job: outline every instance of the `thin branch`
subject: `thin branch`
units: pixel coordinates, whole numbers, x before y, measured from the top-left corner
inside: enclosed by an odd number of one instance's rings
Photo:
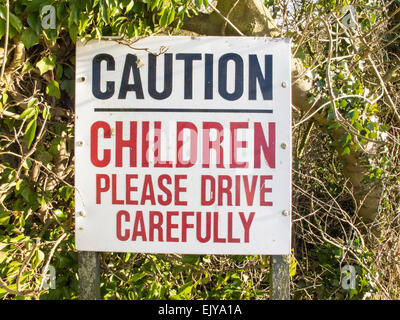
[[[245,36],[231,21],[227,18],[211,3],[209,3],[209,5],[223,20],[227,23],[241,36]]]
[[[67,233],[63,233],[57,240],[50,251],[45,264],[42,270],[42,279],[40,287],[41,288],[43,287],[43,283],[45,278],[45,274],[47,273],[49,265],[57,247],[64,239],[67,235],[69,233],[65,232]]]
[[[5,32],[4,37],[5,35],[4,54],[2,67],[1,69],[0,80],[3,81],[4,74],[7,61],[8,50],[9,32],[9,0],[7,0],[6,3],[5,8],[6,6],[6,19]]]
[[[368,57],[369,61],[370,61],[375,73],[379,80],[386,97],[387,97],[389,101],[389,105],[394,113],[395,116],[399,123],[400,121],[400,115],[397,110],[395,105],[386,87],[385,83],[373,60],[369,54]]]
[[[224,37],[225,35],[225,31],[229,18],[230,15],[240,0],[236,0],[236,1],[232,6],[230,10],[228,12],[226,16],[226,20],[227,19],[223,25],[222,30],[221,32]]]
[[[301,37],[295,50],[293,53],[293,57],[295,57],[298,50],[302,44],[306,33],[307,33],[310,23],[310,19],[312,15],[314,7],[314,3],[312,3],[311,6],[310,11],[307,17],[306,25],[301,35]]]
[[[33,295],[37,293],[37,290],[14,290],[8,287],[8,286],[0,277],[0,287],[6,291],[10,294],[15,295]]]
[[[21,278],[24,271],[29,262],[32,258],[35,252],[38,245],[38,241],[34,241],[33,248],[32,248],[30,253],[25,259],[21,267],[20,267],[18,275],[16,279],[17,289],[17,291],[21,291],[20,284],[21,286]]]

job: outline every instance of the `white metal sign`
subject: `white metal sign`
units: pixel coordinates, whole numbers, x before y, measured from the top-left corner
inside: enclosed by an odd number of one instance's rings
[[[83,251],[214,254],[286,254],[290,253],[291,163],[291,134],[290,43],[288,39],[278,39],[235,37],[148,37],[129,44],[116,41],[92,41],[85,45],[78,43],[76,55],[76,121],[75,126],[76,248]]]

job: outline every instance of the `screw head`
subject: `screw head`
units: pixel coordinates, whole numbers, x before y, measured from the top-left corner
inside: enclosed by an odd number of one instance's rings
[[[283,210],[282,213],[283,216],[289,216],[290,213],[289,210]]]
[[[286,143],[281,143],[281,145],[280,145],[282,149],[286,149],[287,147]]]
[[[287,83],[288,82],[284,81],[281,83],[281,85],[283,88],[287,88]]]
[[[87,216],[86,215],[84,211],[79,211],[79,215],[83,217]]]
[[[78,141],[76,142],[77,146],[81,147],[82,145],[83,147],[83,141]]]

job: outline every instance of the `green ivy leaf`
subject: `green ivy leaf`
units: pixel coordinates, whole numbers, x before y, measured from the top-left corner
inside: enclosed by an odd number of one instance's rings
[[[343,140],[344,145],[349,144],[347,143],[351,142],[351,135],[350,133],[346,133],[345,135],[344,133]]]
[[[197,255],[186,254],[182,256],[182,262],[184,263],[191,264],[195,264],[198,260],[199,256]]]
[[[301,59],[301,60],[305,60],[306,59],[306,55],[302,49],[300,48],[299,48],[296,53],[295,57]]]
[[[171,8],[168,15],[167,20],[167,25],[169,25],[174,21],[175,15],[175,10]]]
[[[50,81],[46,88],[46,93],[47,95],[55,97],[59,99],[61,96],[61,94],[58,82],[54,80],[53,80],[51,81]]]
[[[341,72],[337,74],[337,79],[342,80],[346,79],[345,78],[345,77],[342,72]]]
[[[359,117],[360,113],[360,111],[356,109],[355,109],[352,116],[352,122],[356,121]]]
[[[54,213],[60,221],[65,221],[68,217],[67,213],[63,212],[63,210],[59,208],[54,210]]]
[[[354,124],[354,126],[359,132],[363,130],[364,128],[360,122],[356,121]]]
[[[22,28],[23,25],[21,21],[14,13],[10,12],[9,13],[10,24],[18,33],[21,32]],[[6,11],[5,6],[1,6],[0,9],[0,18],[4,20],[6,20]]]
[[[0,39],[4,36],[5,32],[5,21],[1,19],[0,20]]]
[[[1,213],[0,216],[0,225],[7,225],[9,223],[10,215],[7,213]]]
[[[32,108],[38,101],[38,99],[36,98],[32,98],[28,103],[27,108]]]
[[[64,186],[59,189],[59,193],[60,192],[62,198],[66,201],[68,201],[73,194],[74,191],[73,188],[72,188],[68,186]]]
[[[57,65],[55,75],[55,80],[60,81],[63,74],[63,69],[62,65]]]
[[[38,67],[40,71],[41,76],[42,75],[48,71],[53,70],[56,66],[56,56],[52,54],[47,57],[42,58],[36,65],[36,67]]]
[[[131,11],[133,7],[135,2],[132,0],[131,0],[127,6],[126,5],[125,13],[127,13]],[[145,2],[148,4],[151,2],[149,1]]]
[[[43,147],[41,146],[39,146],[35,153],[37,155],[35,156],[37,160],[42,162],[45,166],[53,160],[53,157],[49,152],[45,151]],[[40,148],[41,147],[43,148]]]
[[[24,45],[27,49],[29,49],[33,46],[39,43],[39,39],[40,39],[39,35],[34,32],[31,28],[27,29],[26,29],[22,32],[21,39]]]
[[[342,156],[345,155],[349,154],[350,153],[350,149],[347,145],[343,150],[341,154]]]
[[[30,71],[34,68],[32,64],[28,61],[26,61],[23,66],[22,73],[25,73]]]
[[[368,138],[373,139],[377,139],[377,133],[375,132],[371,132],[368,134]]]
[[[134,283],[138,281],[147,275],[147,273],[143,271],[139,273],[136,273],[129,279],[129,283],[130,282]]]
[[[195,0],[195,4],[197,8],[200,8],[202,4],[203,1],[201,0]]]
[[[11,25],[15,28],[18,33],[22,31],[21,30],[23,25],[20,19],[15,15],[11,12],[10,13],[10,21]]]
[[[289,271],[289,275],[290,277],[294,277],[296,275],[297,267],[297,262],[295,261],[291,261]]]
[[[35,253],[32,259],[32,264],[35,268],[44,260],[45,256],[43,252],[39,249],[37,248],[35,251]]]
[[[74,98],[75,82],[74,80],[63,80],[61,84],[61,89],[65,91],[72,100]]]
[[[68,29],[69,33],[70,36],[72,41],[75,42],[76,42],[76,41],[78,34],[78,25],[73,23],[73,24],[70,25]]]
[[[16,184],[15,186],[15,190],[18,191],[20,191],[21,188],[24,184],[25,183],[23,179],[19,179]]]
[[[152,0],[151,8],[151,12],[152,11],[159,5],[160,1],[161,0]]]
[[[28,119],[35,115],[36,113],[36,109],[32,107],[28,108],[24,111],[24,112],[20,114],[19,119]]]
[[[41,23],[41,21],[39,15],[32,13],[30,13],[27,18],[27,20],[28,24],[37,35],[40,35]]]
[[[104,2],[106,1],[101,0],[100,3],[101,13],[101,17],[105,24],[109,24],[110,22],[109,13],[109,9],[107,3]]]
[[[23,162],[22,166],[26,169],[30,169],[32,165],[32,161],[28,159],[27,159]]]
[[[194,285],[193,281],[189,281],[191,282],[187,283],[181,287],[179,293],[178,293],[180,296],[187,297],[190,293],[192,289],[194,286]]]
[[[379,130],[385,132],[389,130],[390,130],[390,126],[385,124],[383,124],[379,126]]]
[[[162,11],[161,15],[160,22],[159,20],[160,26],[167,26],[167,21],[169,13],[170,8],[166,8]]]
[[[34,119],[32,119],[28,124],[25,131],[24,135],[25,141],[26,139],[28,149],[29,149],[34,139],[36,132],[37,123],[36,118]]]
[[[343,110],[348,104],[348,102],[344,99],[342,99],[339,104],[339,105]]]
[[[70,14],[68,18],[68,23],[69,25],[73,23],[77,25],[78,25],[79,21],[79,9],[76,4],[77,3],[72,2],[71,5],[70,10]]]

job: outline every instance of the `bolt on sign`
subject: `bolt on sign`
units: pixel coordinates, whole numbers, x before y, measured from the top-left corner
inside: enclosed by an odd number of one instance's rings
[[[76,55],[76,121],[75,126],[76,244],[77,250],[88,251],[207,254],[286,254],[290,253],[291,163],[291,136],[290,41],[286,39],[235,37],[146,37],[130,43],[119,41],[91,41],[85,45],[78,43]]]

